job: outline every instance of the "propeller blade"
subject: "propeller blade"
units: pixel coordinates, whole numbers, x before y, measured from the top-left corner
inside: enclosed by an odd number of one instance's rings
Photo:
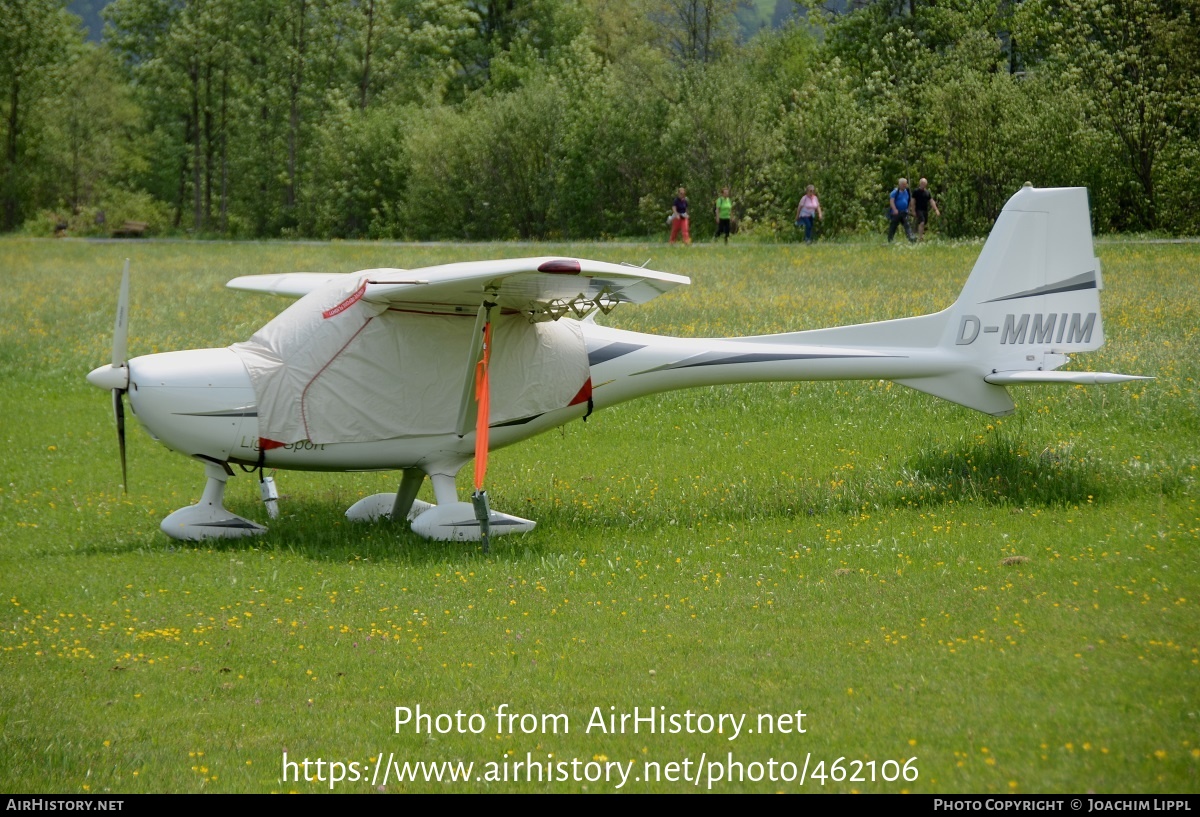
[[[112,361],[112,366],[116,368],[124,366],[127,358],[128,315],[129,303],[129,272],[130,260],[126,259],[121,283],[114,327]]]
[[[127,494],[126,436],[125,431],[125,419],[123,401],[124,390],[120,389],[112,389],[114,416],[116,421],[122,476],[122,489]]]
[[[122,474],[122,490],[127,493],[127,472],[125,418],[123,397],[128,385],[127,350],[129,299],[129,273],[130,261],[126,258],[120,288],[113,336],[112,369],[125,369],[126,388],[112,388],[114,417],[116,421],[119,451]]]

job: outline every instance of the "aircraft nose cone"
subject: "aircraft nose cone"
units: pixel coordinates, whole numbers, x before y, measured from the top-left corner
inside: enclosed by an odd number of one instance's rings
[[[87,375],[87,381],[98,388],[110,391],[114,389],[127,390],[129,383],[129,371],[127,366],[115,367],[111,365],[105,365],[95,369]]]

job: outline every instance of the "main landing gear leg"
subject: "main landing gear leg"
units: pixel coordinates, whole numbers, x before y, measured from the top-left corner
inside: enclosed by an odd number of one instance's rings
[[[346,511],[346,517],[352,521],[373,522],[383,518],[395,521],[411,521],[434,505],[416,498],[425,477],[425,472],[418,468],[405,468],[397,493],[377,493],[358,501]]]
[[[393,520],[406,519],[413,508],[414,502],[425,477],[425,473],[421,469],[415,468],[409,468],[403,470],[403,476],[389,517]]]

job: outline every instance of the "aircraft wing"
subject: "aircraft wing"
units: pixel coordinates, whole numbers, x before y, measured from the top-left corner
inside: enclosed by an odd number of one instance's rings
[[[342,274],[330,273],[293,272],[289,273],[241,276],[228,281],[226,287],[241,291],[258,292],[293,297],[301,297],[325,284],[342,276]]]
[[[580,317],[596,308],[606,313],[619,303],[643,303],[679,285],[691,283],[687,277],[638,267],[572,258],[540,257],[450,264],[411,270],[369,270],[364,299],[398,309],[448,314],[476,313],[484,302],[496,305],[502,310],[529,314],[534,320],[553,320],[568,314]]]
[[[485,300],[504,311],[528,313],[534,320],[553,320],[570,313],[579,318],[596,308],[608,313],[617,303],[643,303],[679,285],[691,283],[688,277],[627,265],[560,257],[541,257],[457,263],[407,270],[389,268],[371,269],[348,274],[367,278],[363,299],[398,309],[439,314],[476,314]],[[288,273],[237,277],[226,284],[231,289],[300,297],[343,275],[326,273]]]

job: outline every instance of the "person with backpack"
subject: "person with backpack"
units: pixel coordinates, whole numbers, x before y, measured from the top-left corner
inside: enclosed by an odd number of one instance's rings
[[[898,227],[903,225],[906,236],[911,243],[916,240],[909,223],[909,212],[912,205],[911,193],[908,188],[907,178],[900,178],[896,188],[889,194],[889,219],[888,242],[891,243]]]

